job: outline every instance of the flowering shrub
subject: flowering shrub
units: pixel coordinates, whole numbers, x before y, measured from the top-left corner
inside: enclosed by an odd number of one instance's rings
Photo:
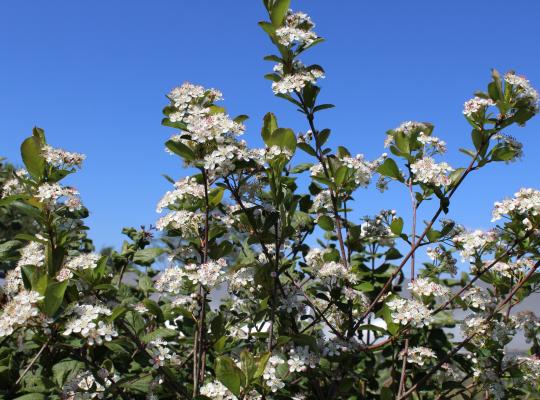
[[[318,103],[323,67],[303,65],[299,58],[304,52],[321,42],[308,15],[290,11],[288,0],[265,0],[269,21],[259,23],[276,47],[276,54],[265,57],[276,64],[268,76],[273,94],[293,104],[307,122],[307,133],[298,134],[279,125],[275,115],[267,113],[261,126],[265,148],[253,149],[240,139],[247,116],[230,117],[221,105],[222,93],[186,82],[169,93],[163,125],[176,129],[165,148],[197,173],[175,182],[156,207],[160,215],[153,229],[124,229],[127,239],[120,250],[104,256],[91,252],[82,222],[88,214],[76,189],[62,184],[63,179],[82,167],[85,156],[52,147],[39,127],[20,146],[26,170],[14,172],[2,187],[1,207],[22,210],[35,221],[31,232],[22,231],[0,244],[0,260],[16,262],[4,281],[0,325],[0,398],[10,399],[408,399],[474,398],[477,394],[494,399],[521,398],[538,392],[540,375],[540,320],[531,312],[513,313],[513,308],[539,289],[540,191],[522,188],[514,197],[494,204],[493,221],[499,224],[489,231],[469,231],[442,215],[450,213],[451,198],[468,176],[493,163],[514,161],[521,155],[521,145],[503,132],[512,125],[523,125],[538,112],[538,94],[526,79],[511,72],[501,77],[495,70],[486,90],[465,103],[463,114],[472,127],[472,148],[460,150],[469,158],[464,168],[439,161],[447,145],[433,134],[432,124],[408,121],[387,132],[385,144],[391,154],[370,161],[340,146],[336,151],[326,146],[331,131],[317,126],[317,114],[333,105]],[[405,229],[404,219],[390,209],[360,220],[350,217],[356,191],[376,180],[379,189],[401,184],[410,194],[412,227]],[[516,357],[505,353],[505,346],[520,331],[531,345],[529,351]],[[427,200],[438,203],[436,211],[423,222],[417,218]],[[296,153],[305,152],[314,162],[295,165],[293,161]],[[457,278],[458,258],[471,266]],[[158,256],[167,257],[167,268],[159,268]],[[410,271],[410,282],[404,284],[404,270]]]

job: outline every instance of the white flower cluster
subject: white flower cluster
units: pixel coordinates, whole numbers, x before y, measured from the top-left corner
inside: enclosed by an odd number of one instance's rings
[[[57,201],[61,199],[65,199],[63,204],[71,211],[81,210],[82,204],[79,196],[79,192],[74,188],[70,187],[64,187],[57,183],[45,183],[40,185],[35,196],[38,200],[47,206],[52,207],[57,204]]]
[[[353,157],[349,156],[338,157],[342,165],[350,169],[353,173],[353,178],[357,187],[368,187],[374,172],[385,159],[385,155],[371,162],[366,160],[363,154],[359,154]],[[323,169],[321,164],[317,164],[310,169],[311,176],[323,176]]]
[[[31,318],[38,316],[39,311],[36,305],[44,297],[34,291],[19,291],[3,308],[3,312],[0,316],[0,337],[11,335],[16,328],[25,327]]]
[[[313,200],[313,204],[311,210],[316,212],[323,210],[329,212],[333,210],[333,205],[330,191],[327,189],[321,191],[315,196]]]
[[[538,108],[539,94],[537,90],[532,87],[529,81],[525,77],[517,75],[514,73],[507,73],[504,78],[506,82],[513,86],[517,93],[517,98],[525,101],[530,104],[528,105],[536,110]]]
[[[487,107],[492,106],[495,104],[491,99],[487,99],[481,98],[477,96],[469,100],[464,103],[464,107],[463,114],[470,118],[475,114],[480,111],[484,111]]]
[[[3,289],[7,296],[12,297],[18,293],[24,286],[22,275],[22,271],[20,266],[16,266],[14,269],[7,271],[4,281]]]
[[[163,231],[167,229],[172,230],[177,230],[181,232],[184,237],[196,237],[199,233],[199,229],[204,222],[204,215],[199,212],[193,212],[185,210],[180,210],[178,211],[173,211],[160,218],[156,223],[156,229]]]
[[[177,267],[170,267],[161,273],[155,282],[155,287],[158,291],[170,293],[175,294],[179,293],[183,287],[183,281],[184,273],[181,268]]]
[[[83,253],[68,260],[65,266],[72,270],[78,270],[93,269],[97,267],[97,264],[100,258],[100,255],[95,253]]]
[[[222,95],[219,91],[212,89],[207,90],[201,86],[195,85],[189,83],[185,83],[181,86],[173,89],[168,96],[175,111],[169,115],[170,122],[183,122],[186,126],[186,131],[189,135],[189,139],[194,142],[202,144],[212,141],[222,144],[241,134],[244,130],[244,126],[230,119],[228,115],[219,112],[215,113],[211,107],[213,102],[222,99]],[[184,142],[183,135],[177,135],[170,138],[175,141]]]
[[[179,293],[184,286],[185,280],[192,282],[194,284],[200,284],[209,288],[213,288],[222,283],[225,273],[224,269],[227,265],[226,259],[221,258],[215,261],[212,260],[206,263],[200,264],[188,264],[182,267],[172,267],[167,269],[160,275],[156,281],[156,289],[160,291],[172,293]]]
[[[446,162],[436,163],[432,157],[423,157],[410,165],[411,172],[413,173],[415,181],[436,186],[447,186],[452,182],[447,174],[447,173],[453,171],[453,168],[449,166]]]
[[[312,31],[315,25],[307,14],[300,12],[295,13],[291,10],[289,10],[284,22],[284,25],[276,30],[276,35],[280,44],[287,47],[296,43],[300,46],[308,46],[314,42],[318,37],[316,33]]]
[[[236,163],[244,161],[244,162],[253,161],[259,165],[264,164],[265,158],[265,151],[257,149],[248,149],[245,141],[238,141],[225,144],[220,146],[209,154],[206,155],[204,159],[204,166],[208,171],[210,179],[226,176],[233,172],[236,168]]]
[[[409,324],[414,327],[421,327],[429,325],[432,322],[433,318],[429,309],[425,305],[418,301],[413,299],[394,298],[386,303],[387,307],[392,311],[391,315],[394,323],[405,325]]]
[[[446,297],[450,292],[448,288],[440,284],[434,282],[426,278],[418,278],[408,283],[408,287],[411,292],[418,296],[423,296],[430,297],[428,296],[442,297]]]
[[[433,152],[441,154],[445,153],[447,149],[446,142],[437,137],[433,136],[429,136],[422,132],[418,136],[417,140],[424,145],[425,148],[429,148],[433,149]]]
[[[95,398],[102,399],[105,391],[105,387],[99,383],[90,371],[82,371],[64,385],[62,389],[62,399],[71,400],[93,399]],[[108,379],[106,382],[110,385],[111,383]]]
[[[289,357],[287,361],[288,367],[290,372],[302,372],[310,368],[315,368],[319,362],[319,358],[315,353],[311,352],[309,346],[299,346],[292,348],[289,352]]]
[[[524,226],[531,230],[532,224],[531,220],[540,214],[540,191],[530,188],[523,188],[516,192],[513,199],[507,199],[501,202],[496,202],[492,214],[492,222],[499,220],[506,215],[519,217]]]
[[[49,145],[45,145],[42,149],[42,154],[46,161],[50,164],[56,168],[61,168],[63,169],[75,167],[81,167],[83,162],[87,157],[83,154],[73,152],[69,152],[58,148],[54,148]]]
[[[191,114],[182,119],[188,124],[186,130],[189,132],[191,140],[201,144],[211,141],[216,141],[216,143],[221,144],[232,137],[242,134],[245,128],[242,124],[235,122],[227,115],[223,113],[210,114],[210,108],[199,108],[202,112],[198,114]],[[171,121],[174,122],[175,117],[179,118],[177,114],[170,114]]]
[[[324,77],[324,73],[321,69],[315,68],[307,69],[309,68],[302,68],[292,73],[283,75],[279,81],[271,83],[274,94],[286,94],[294,92],[299,92],[308,84],[315,84],[316,80]],[[279,63],[275,70],[280,71]]]
[[[41,242],[32,241],[20,250],[21,256],[16,265],[20,267],[27,265],[32,265],[38,267],[42,267],[45,259],[45,253],[44,246]]]
[[[83,304],[79,304],[72,307],[67,313],[76,315],[66,323],[63,335],[68,336],[73,333],[77,333],[86,338],[89,345],[99,344],[100,346],[104,341],[111,341],[113,337],[119,336],[112,325],[108,324],[101,320],[97,321],[100,316],[110,316],[112,311],[105,307],[99,305]]]
[[[74,257],[68,260],[63,268],[56,274],[56,279],[61,282],[65,280],[69,279],[73,277],[73,271],[79,270],[92,269],[97,268],[97,263],[100,257],[98,254],[92,253],[85,253]]]
[[[285,385],[281,377],[280,371],[278,371],[279,366],[284,364],[287,365],[284,359],[280,356],[276,355],[272,355],[269,359],[267,363],[263,374],[263,378],[266,384],[272,392],[276,392],[280,389],[282,389]]]
[[[470,314],[465,317],[461,324],[461,329],[465,337],[473,336],[473,342],[479,345],[483,345],[486,339],[486,335],[491,327],[485,317],[481,314]]]
[[[454,237],[453,241],[460,250],[460,253],[463,261],[475,255],[488,246],[493,243],[496,238],[495,232],[491,231],[485,232],[480,230],[476,230],[472,232],[464,232]]]
[[[352,272],[348,269],[340,262],[331,261],[323,264],[320,268],[315,271],[315,274],[326,284],[330,285],[335,284],[340,280],[344,280],[353,283],[357,282],[357,279]]]
[[[382,246],[392,247],[395,242],[394,235],[391,231],[390,227],[384,224],[380,214],[374,218],[370,218],[361,224],[361,228],[360,237],[363,239],[373,243],[377,243]],[[395,214],[395,210],[393,213]]]
[[[171,191],[167,191],[163,197],[159,202],[156,209],[157,213],[161,213],[165,207],[166,208],[180,201],[182,201],[188,198],[199,199],[204,198],[205,193],[204,189],[204,185],[197,183],[196,179],[191,177],[187,177],[179,181],[175,182],[175,190]]]
[[[200,394],[213,400],[237,400],[237,397],[224,386],[221,382],[217,381],[212,381],[214,382],[209,382],[202,386],[200,390]]]
[[[20,179],[26,178],[28,174],[26,170],[22,169],[18,169],[20,170],[15,171],[15,176],[6,180],[3,185],[0,189],[1,194],[0,198],[4,198],[10,196],[20,194],[25,192],[25,188]]]
[[[540,377],[540,359],[536,356],[530,356],[528,357],[518,357],[518,361],[521,372],[522,371],[525,381],[533,385],[537,384]]]
[[[437,358],[433,350],[422,346],[418,346],[416,347],[412,347],[408,348],[407,353],[407,362],[416,364],[420,366],[424,366],[424,364],[429,362]],[[405,350],[400,353],[400,359],[402,359],[405,354]]]
[[[282,157],[289,159],[292,157],[292,152],[288,149],[277,146],[273,145],[275,146],[267,147],[265,150],[265,156],[266,160],[271,161],[277,158]]]
[[[322,266],[324,262],[324,254],[329,252],[329,249],[311,248],[308,252],[305,257],[306,264],[310,267],[315,268]]]
[[[260,288],[255,285],[254,269],[249,267],[244,267],[232,274],[228,280],[228,287],[229,291],[234,292],[238,292],[244,290],[246,290],[252,293],[257,289]]]
[[[483,290],[479,287],[473,286],[465,292],[462,296],[463,301],[471,307],[482,310],[486,310],[486,306],[487,307],[492,304],[493,300],[488,292]]]
[[[173,361],[178,358],[177,355],[168,348],[168,342],[162,339],[158,338],[149,342],[146,349],[150,352],[152,366],[156,369],[164,366],[167,361]]]
[[[200,284],[208,288],[213,288],[220,284],[223,280],[225,272],[223,269],[227,266],[226,260],[222,258],[216,260],[212,260],[202,264],[191,264],[185,265],[182,269],[184,276],[190,281],[195,284],[196,283]]]

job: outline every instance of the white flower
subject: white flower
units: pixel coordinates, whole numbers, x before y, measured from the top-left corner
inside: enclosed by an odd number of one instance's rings
[[[446,144],[446,142],[445,142],[439,138],[433,136],[429,136],[422,132],[421,132],[418,137],[418,141],[422,143],[425,147],[430,147],[437,153],[441,154],[445,153],[447,149]]]
[[[97,267],[97,263],[100,259],[100,255],[93,253],[86,253],[78,255],[72,258],[67,261],[65,267],[71,270],[78,270],[93,269]]]
[[[22,271],[20,266],[16,266],[14,269],[7,271],[4,281],[4,285],[3,288],[6,294],[11,297],[18,293],[24,286],[22,275]]]
[[[433,282],[426,278],[418,278],[408,283],[408,287],[412,292],[418,296],[423,296],[430,297],[428,296],[445,297],[450,293],[448,288],[437,283]]]
[[[95,344],[101,345],[104,341],[111,341],[114,336],[115,338],[118,334],[110,324],[107,324],[103,321],[97,319],[101,316],[106,316],[111,315],[111,310],[105,307],[99,305],[83,304],[78,304],[69,309],[68,313],[76,315],[66,323],[65,330],[62,334],[69,337],[72,333],[76,333],[87,339],[88,344],[92,346]]]
[[[414,327],[421,327],[429,325],[432,322],[433,318],[429,309],[423,304],[416,300],[412,299],[394,298],[386,303],[388,307],[392,312],[391,315],[394,323],[405,325],[409,324]]]
[[[460,253],[463,261],[473,256],[488,246],[493,243],[496,238],[496,234],[491,231],[485,232],[480,230],[476,230],[472,232],[464,232],[458,235],[453,238],[454,243],[461,249]]]
[[[314,68],[310,70],[307,69],[298,71],[290,74],[283,75],[279,81],[272,83],[272,89],[275,94],[286,94],[294,92],[300,92],[308,83],[313,84],[318,80],[316,79],[324,78],[324,74],[322,70]]]
[[[338,262],[331,261],[323,264],[319,269],[315,271],[316,275],[324,282],[329,285],[335,284],[337,281],[342,279],[352,283],[356,283],[357,278],[343,264]]]
[[[493,301],[493,300],[487,291],[483,291],[480,287],[472,287],[462,294],[462,299],[470,306],[481,310],[485,310],[487,306],[489,306]]]
[[[31,241],[24,247],[20,250],[21,256],[17,263],[17,266],[20,267],[27,265],[32,265],[38,267],[42,267],[45,259],[45,252],[43,244],[35,241]]]
[[[75,167],[81,167],[82,163],[86,158],[84,154],[69,152],[62,149],[54,148],[49,145],[45,145],[42,149],[42,154],[45,159],[48,163],[52,165],[56,168],[60,168],[65,169]]]
[[[193,212],[185,210],[181,210],[179,211],[172,211],[159,219],[156,223],[156,229],[161,230],[179,230],[184,236],[193,237],[199,235],[199,229],[202,225],[204,221],[204,215],[199,212]]]
[[[537,217],[540,213],[540,191],[530,188],[523,188],[516,192],[513,199],[507,199],[501,202],[496,202],[492,214],[492,222],[499,220],[504,216],[507,215],[511,217],[516,216],[521,217],[523,223],[529,230],[532,226],[529,218]]]
[[[315,368],[319,361],[318,357],[310,351],[309,346],[305,346],[301,347],[297,347],[293,348],[289,351],[289,358],[287,362],[290,372],[302,372],[308,368]]]
[[[217,381],[212,381],[214,382],[209,382],[202,386],[200,390],[200,394],[214,400],[235,400],[238,398],[228,390],[221,382]]]
[[[530,83],[525,77],[517,75],[513,73],[507,73],[504,78],[506,82],[513,86],[517,93],[517,99],[525,101],[529,103],[529,106],[537,110],[538,106],[539,97],[539,93],[532,87]]]
[[[280,356],[276,355],[272,355],[269,359],[267,363],[263,374],[263,378],[266,384],[273,393],[285,386],[285,384],[281,378],[278,372],[278,367],[283,364],[285,364],[285,360]]]
[[[166,270],[160,275],[156,282],[156,290],[172,293],[179,293],[182,289],[187,280],[193,284],[200,284],[209,288],[213,288],[222,283],[225,275],[224,269],[227,265],[225,259],[221,258],[215,261],[212,260],[206,263],[200,264],[188,264],[182,267],[173,267]]]
[[[69,187],[64,187],[57,183],[45,183],[40,185],[35,196],[38,200],[47,206],[51,207],[57,204],[58,200],[65,199],[64,204],[70,211],[80,210],[83,206],[79,197],[79,192],[75,188]]]
[[[484,111],[487,107],[492,106],[495,104],[491,99],[486,99],[478,97],[474,97],[473,99],[469,100],[464,103],[464,107],[463,114],[470,118],[474,114],[480,111]]]
[[[412,347],[408,348],[407,353],[407,362],[416,364],[422,366],[427,362],[432,361],[430,360],[436,359],[436,356],[432,349],[420,346]],[[405,353],[403,350],[400,354],[400,359],[402,359]]]
[[[191,177],[187,177],[184,179],[179,181],[174,184],[175,190],[166,192],[165,194],[158,204],[156,210],[160,214],[163,210],[163,209],[175,204],[176,202],[181,201],[187,198],[201,199],[204,198],[205,193],[204,190],[204,185],[197,183],[196,179]]]
[[[448,186],[451,182],[451,181],[447,173],[454,170],[446,162],[437,163],[430,157],[425,157],[416,161],[410,165],[411,171],[413,173],[415,181],[436,186]]]
[[[28,321],[32,318],[38,316],[39,311],[36,305],[44,297],[34,291],[19,291],[3,308],[3,312],[0,316],[0,337],[11,335],[16,328],[27,326]]]
[[[316,33],[312,31],[315,25],[307,14],[301,12],[293,13],[292,10],[289,10],[284,22],[284,25],[276,30],[276,35],[280,44],[287,47],[296,43],[300,46],[308,46],[314,42],[318,37]]]

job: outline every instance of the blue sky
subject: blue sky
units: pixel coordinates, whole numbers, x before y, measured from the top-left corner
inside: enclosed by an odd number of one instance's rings
[[[260,120],[267,111],[276,111],[281,125],[305,132],[305,121],[286,103],[272,96],[269,82],[262,78],[273,66],[261,59],[273,49],[257,23],[264,17],[262,3],[255,0],[219,1],[62,1],[9,1],[0,3],[0,155],[20,164],[19,145],[35,125],[45,128],[50,144],[88,154],[84,169],[69,181],[79,188],[91,214],[88,223],[97,246],[121,244],[121,228],[155,222],[155,204],[170,185],[161,177],[162,172],[180,179],[185,173],[177,159],[163,152],[163,143],[174,131],[160,125],[164,96],[172,87],[188,81],[222,89],[229,114],[250,114],[245,138],[250,144],[259,145]],[[327,71],[320,100],[336,104],[337,108],[321,113],[319,126],[333,129],[332,145],[346,145],[352,151],[374,159],[383,152],[384,132],[407,119],[434,122],[436,134],[448,142],[448,161],[457,168],[468,161],[457,149],[469,145],[469,128],[461,113],[463,102],[488,83],[492,66],[502,71],[514,69],[540,87],[540,56],[538,50],[538,30],[539,2],[490,0],[440,2],[422,1],[293,0],[293,8],[309,12],[326,42],[312,50],[305,61],[321,64]],[[535,154],[540,148],[540,120],[534,120],[525,128],[508,131],[525,144],[525,158],[519,163],[491,166],[470,178],[453,200],[451,216],[473,229],[489,227],[491,205],[523,186],[539,187],[540,158]],[[394,188],[387,197],[373,189],[357,193],[359,216],[387,207],[406,213],[409,207],[406,192]]]

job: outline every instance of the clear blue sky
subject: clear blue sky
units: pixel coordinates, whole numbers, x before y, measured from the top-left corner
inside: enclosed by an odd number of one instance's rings
[[[305,131],[305,123],[292,107],[271,95],[270,83],[261,77],[273,67],[261,58],[273,49],[256,22],[263,18],[263,6],[258,0],[216,1],[141,1],[20,1],[8,0],[0,3],[0,154],[19,164],[18,146],[35,125],[45,128],[50,144],[87,154],[86,167],[69,182],[77,186],[92,214],[88,221],[96,246],[121,244],[121,228],[155,222],[155,204],[170,185],[160,176],[163,172],[179,179],[184,173],[178,160],[163,152],[163,143],[174,131],[159,124],[167,90],[187,80],[223,90],[230,114],[250,114],[245,139],[258,146],[260,122],[265,112],[276,111],[282,125]],[[353,151],[375,158],[383,152],[384,132],[405,120],[432,121],[436,126],[435,133],[448,142],[450,162],[457,167],[468,161],[456,148],[469,145],[469,128],[461,113],[463,102],[488,83],[491,66],[503,71],[514,68],[540,87],[540,57],[538,41],[540,2],[491,0],[419,1],[293,0],[293,8],[308,12],[317,24],[316,31],[328,41],[312,50],[307,61],[322,64],[328,76],[322,83],[322,100],[336,104],[336,109],[323,112],[320,126],[333,128],[332,144],[345,144]],[[452,215],[473,229],[489,227],[491,203],[515,192],[521,186],[540,187],[540,120],[533,121],[524,129],[510,131],[526,145],[523,162],[491,167],[472,177],[455,198]],[[357,194],[361,216],[387,206],[406,212],[408,198],[401,190],[394,190],[390,199],[373,190]]]

